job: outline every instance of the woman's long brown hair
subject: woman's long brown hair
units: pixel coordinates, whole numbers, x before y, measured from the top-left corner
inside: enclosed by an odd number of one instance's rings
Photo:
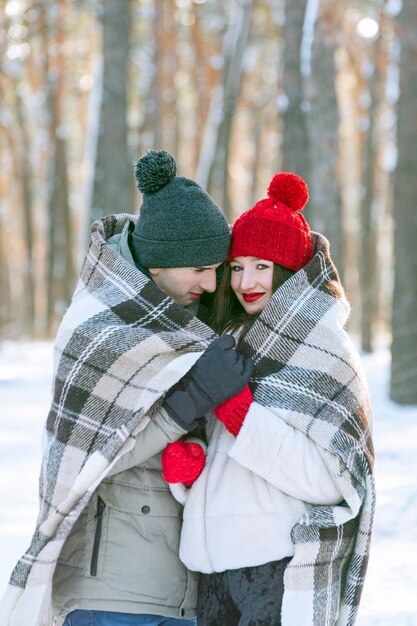
[[[210,325],[219,335],[227,331],[232,333],[239,328],[242,328],[239,338],[239,343],[243,340],[252,325],[257,318],[259,314],[248,314],[239,302],[231,287],[231,276],[232,272],[230,263],[228,263],[219,282],[211,309],[212,312],[210,321]],[[289,278],[295,273],[293,270],[288,269],[274,263],[273,276],[273,293]]]

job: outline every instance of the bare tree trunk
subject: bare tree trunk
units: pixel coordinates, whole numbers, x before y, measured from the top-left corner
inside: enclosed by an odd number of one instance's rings
[[[93,86],[89,94],[86,127],[86,138],[84,148],[84,188],[83,190],[80,211],[80,231],[78,237],[78,244],[76,252],[77,268],[81,267],[89,241],[90,233],[91,219],[90,210],[92,203],[94,188],[94,169],[98,144],[98,140],[100,125],[100,109],[102,86],[103,61],[101,56],[97,56],[92,58],[90,70],[93,76]]]
[[[163,134],[162,111],[163,72],[163,36],[162,36],[164,25],[164,8],[165,0],[155,0],[154,5],[155,14],[154,23],[154,55],[153,59],[154,73],[154,79],[152,83],[151,96],[147,103],[149,110],[153,135],[153,148],[158,149],[162,149],[164,139]]]
[[[65,40],[65,26],[68,13],[68,0],[58,0],[56,9],[40,4],[40,33],[43,40],[44,52],[44,73],[47,96],[48,124],[50,157],[47,184],[47,226],[48,230],[46,284],[47,289],[45,330],[48,335],[52,334],[56,325],[69,303],[75,279],[73,252],[73,233],[68,195],[68,187],[66,135],[62,114],[64,79],[63,45]]]
[[[178,124],[179,120],[177,110],[177,98],[175,80],[177,68],[176,41],[176,25],[175,18],[176,4],[173,2],[167,2],[164,8],[165,10],[164,15],[165,19],[163,33],[162,63],[163,71],[162,100],[162,122],[165,134],[164,143],[164,147],[169,153],[178,156],[179,132]]]
[[[210,102],[205,125],[202,135],[202,140],[200,153],[195,178],[198,183],[204,188],[208,188],[210,173],[215,159],[216,153],[217,141],[219,130],[223,115],[223,87],[220,83],[211,90]]]
[[[197,5],[195,9],[195,20],[192,26],[192,38],[195,61],[192,68],[192,79],[195,86],[197,99],[195,115],[196,116],[194,127],[191,164],[196,178],[205,188],[207,184],[210,167],[206,167],[205,162],[201,159],[202,155],[207,153],[205,146],[208,136],[204,142],[205,133],[200,130],[213,127],[208,121],[211,101],[211,94],[215,93],[216,87],[219,82],[219,69],[214,67],[212,62],[207,63],[207,48],[204,41],[201,23],[201,9]],[[220,56],[221,52],[221,41],[219,36],[215,38],[212,33],[213,45],[212,55]],[[217,131],[217,123],[215,126]]]
[[[253,155],[254,155],[252,167],[251,169],[252,179],[249,204],[248,208],[253,206],[257,201],[258,180],[260,167],[262,128],[262,115],[260,110],[255,109],[252,130],[253,142],[254,148]]]
[[[0,341],[6,334],[6,330],[12,316],[12,308],[10,287],[9,274],[9,265],[4,247],[3,232],[4,234],[3,223],[3,219],[0,212],[0,292],[1,296],[0,301]]]
[[[282,170],[294,172],[309,181],[309,161],[308,138],[306,116],[306,104],[304,92],[304,79],[302,73],[302,64],[301,53],[303,26],[305,15],[307,0],[286,0],[285,7],[284,48],[284,57],[282,81],[285,98],[285,103],[283,107],[282,165]]]
[[[163,41],[162,32],[164,21],[164,8],[165,0],[156,0],[153,4],[153,12],[152,37],[151,44],[147,46],[151,57],[150,70],[139,77],[142,83],[143,101],[139,106],[140,116],[137,126],[134,130],[133,142],[134,146],[134,157],[137,158],[148,149],[165,149],[163,133],[162,112],[162,97],[163,77],[162,62],[163,56],[162,51]],[[135,184],[133,184],[133,193],[132,200],[134,200],[134,194]]]
[[[347,1],[329,0],[321,0],[312,48],[311,74],[307,77],[308,85],[309,110],[307,119],[310,151],[310,174],[309,179],[310,199],[307,217],[312,229],[324,234],[330,241],[332,258],[343,278],[344,250],[342,208],[339,172],[339,111],[336,90],[336,76],[335,57],[336,41],[342,15]]]
[[[49,336],[53,332],[55,324],[64,313],[70,301],[75,281],[74,261],[72,252],[73,240],[73,234],[68,197],[68,189],[66,141],[57,137],[55,147],[55,153],[51,165],[49,180],[50,187],[49,192],[49,198],[48,261],[47,283],[49,288],[47,303],[47,329]]]
[[[360,283],[361,291],[361,347],[364,352],[372,352],[374,343],[375,323],[379,317],[378,306],[378,263],[377,254],[379,214],[377,209],[378,205],[378,199],[376,187],[377,165],[376,160],[378,144],[378,138],[377,119],[380,102],[384,95],[386,73],[385,43],[380,31],[384,28],[384,13],[381,11],[379,36],[374,45],[374,71],[369,83],[370,105],[368,111],[368,118],[369,122],[365,146],[364,165],[364,183],[365,193],[362,204],[360,229],[361,241]]]
[[[401,43],[400,82],[400,95],[398,107],[398,161],[394,184],[394,205],[395,233],[394,237],[395,255],[395,278],[392,321],[393,328],[391,379],[391,397],[394,401],[404,404],[417,404],[417,256],[416,252],[417,232],[417,214],[416,209],[417,187],[417,174],[415,153],[417,142],[417,2],[413,1],[403,2],[402,11],[398,18],[398,36]]]
[[[23,318],[24,329],[32,338],[34,335],[36,316],[35,305],[35,275],[33,241],[33,209],[32,186],[32,170],[30,162],[30,143],[27,135],[25,113],[23,109],[24,105],[18,92],[16,92],[15,105],[16,120],[19,128],[20,140],[20,147],[17,168],[18,166],[18,178],[21,188],[21,193],[23,214],[22,227],[24,237],[25,249],[25,256],[23,264],[24,301],[22,314]]]
[[[234,19],[224,36],[224,71],[223,88],[217,92],[211,104],[222,113],[209,115],[208,121],[214,122],[213,129],[215,140],[215,149],[212,153],[208,180],[208,190],[219,202],[226,216],[230,216],[231,206],[228,185],[228,162],[233,120],[239,94],[241,80],[243,56],[247,45],[252,11],[253,0],[239,0],[237,10],[233,13]]]
[[[112,213],[127,211],[129,205],[132,168],[128,153],[127,136],[127,80],[129,49],[130,17],[131,0],[103,0],[103,12],[102,16],[103,28],[103,74],[100,113],[100,122],[97,145],[92,202],[90,211],[91,221]]]
[[[36,316],[35,305],[35,275],[33,241],[33,179],[31,161],[31,144],[28,129],[28,118],[18,79],[12,74],[9,79],[12,86],[13,104],[10,108],[14,113],[11,124],[13,131],[5,132],[9,143],[11,160],[14,167],[13,173],[18,191],[18,200],[17,211],[21,210],[20,221],[23,243],[23,259],[20,259],[22,283],[22,301],[18,309],[17,325],[22,333],[34,337]],[[7,276],[3,276],[1,281],[0,292],[2,303],[0,317],[4,316],[5,320],[11,313],[11,297],[9,280]],[[0,27],[5,32],[10,28],[11,22],[5,11],[3,11]],[[6,264],[6,258],[1,258],[0,264]],[[3,78],[6,79],[7,71]],[[5,253],[3,247],[1,253]]]

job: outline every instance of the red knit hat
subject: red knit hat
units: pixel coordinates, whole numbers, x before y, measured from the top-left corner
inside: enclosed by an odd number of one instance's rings
[[[238,256],[252,256],[271,261],[284,267],[297,271],[307,264],[313,256],[313,249],[309,225],[303,216],[299,213],[305,206],[309,198],[307,185],[302,178],[292,173],[282,172],[273,176],[268,189],[268,198],[259,201],[253,207],[242,214],[235,222],[232,228],[232,240],[228,261]]]

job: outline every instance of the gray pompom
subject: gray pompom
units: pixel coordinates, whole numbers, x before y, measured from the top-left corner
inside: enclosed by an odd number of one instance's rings
[[[165,151],[161,151],[149,150],[146,154],[136,162],[135,169],[135,175],[138,188],[143,194],[156,192],[166,185],[170,180],[176,176],[176,163],[174,158]]]

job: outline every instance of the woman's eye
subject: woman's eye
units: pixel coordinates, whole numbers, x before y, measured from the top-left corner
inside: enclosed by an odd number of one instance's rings
[[[257,267],[257,269],[261,270],[269,268],[268,267],[268,266],[264,264],[258,264]]]
[[[239,266],[231,266],[231,270],[234,272],[242,271],[240,270],[243,269]]]

